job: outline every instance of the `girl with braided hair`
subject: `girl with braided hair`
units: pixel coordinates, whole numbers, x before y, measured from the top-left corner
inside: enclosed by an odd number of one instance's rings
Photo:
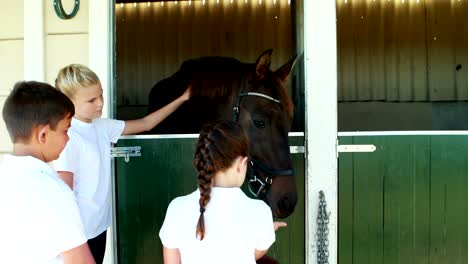
[[[235,122],[223,120],[205,126],[200,133],[194,155],[193,164],[198,174],[198,190],[186,196],[176,198],[169,205],[164,222],[159,234],[163,245],[164,263],[169,264],[181,263],[185,264],[196,263],[216,264],[220,263],[245,264],[254,263],[265,254],[275,240],[275,230],[281,226],[285,226],[285,223],[273,222],[271,210],[263,201],[252,199],[246,196],[240,188],[244,181],[246,173],[249,153],[248,149],[249,145],[247,136],[243,129]]]

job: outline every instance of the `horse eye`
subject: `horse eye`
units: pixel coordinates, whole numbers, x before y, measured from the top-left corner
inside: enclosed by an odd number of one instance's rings
[[[254,123],[257,128],[265,128],[265,122],[260,120],[254,120]]]

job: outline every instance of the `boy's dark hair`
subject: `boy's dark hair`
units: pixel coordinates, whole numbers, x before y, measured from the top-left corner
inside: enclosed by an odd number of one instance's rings
[[[72,101],[64,94],[50,85],[46,83],[32,81],[26,82],[25,81],[16,83],[13,89],[5,101],[2,114],[11,139],[13,143],[22,142],[29,142],[32,131],[37,126],[49,124],[52,130],[55,130],[59,121],[66,117],[72,117],[74,114],[74,107]]]

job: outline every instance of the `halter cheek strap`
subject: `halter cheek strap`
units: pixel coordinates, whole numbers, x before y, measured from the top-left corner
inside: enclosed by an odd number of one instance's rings
[[[233,119],[236,123],[238,121],[240,109],[239,110],[241,98],[245,96],[256,96],[264,98],[279,104],[281,103],[281,101],[270,96],[265,94],[253,92],[248,92],[246,93],[241,93],[237,96],[236,103],[233,108]]]

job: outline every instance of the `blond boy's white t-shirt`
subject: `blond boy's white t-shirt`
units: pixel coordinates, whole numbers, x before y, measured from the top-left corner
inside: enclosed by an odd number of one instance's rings
[[[82,245],[87,241],[81,221],[78,208],[73,193],[52,168],[44,162],[31,156],[19,156],[5,155],[0,165],[0,263],[63,263],[61,253]]]
[[[117,120],[100,118],[94,120],[90,123],[83,122],[77,119],[73,118],[68,134],[70,139],[65,148],[60,155],[59,159],[53,162],[53,167],[58,171],[67,171],[73,173],[74,177],[73,188],[77,201],[83,223],[88,239],[92,239],[105,231],[111,225],[110,188],[111,166],[111,143],[116,143],[124,128],[126,122]]]
[[[169,204],[164,222],[159,234],[162,243],[165,247],[179,250],[183,264],[198,264],[196,263],[215,264],[221,263],[226,264],[255,264],[255,250],[267,250],[275,240],[275,235],[271,210],[263,201],[248,198],[239,188],[225,188],[213,187],[211,193],[211,197],[204,214],[206,231],[205,238],[201,241],[196,238],[196,225],[200,216],[199,207],[199,200],[200,196],[198,190],[189,195],[176,198]]]

